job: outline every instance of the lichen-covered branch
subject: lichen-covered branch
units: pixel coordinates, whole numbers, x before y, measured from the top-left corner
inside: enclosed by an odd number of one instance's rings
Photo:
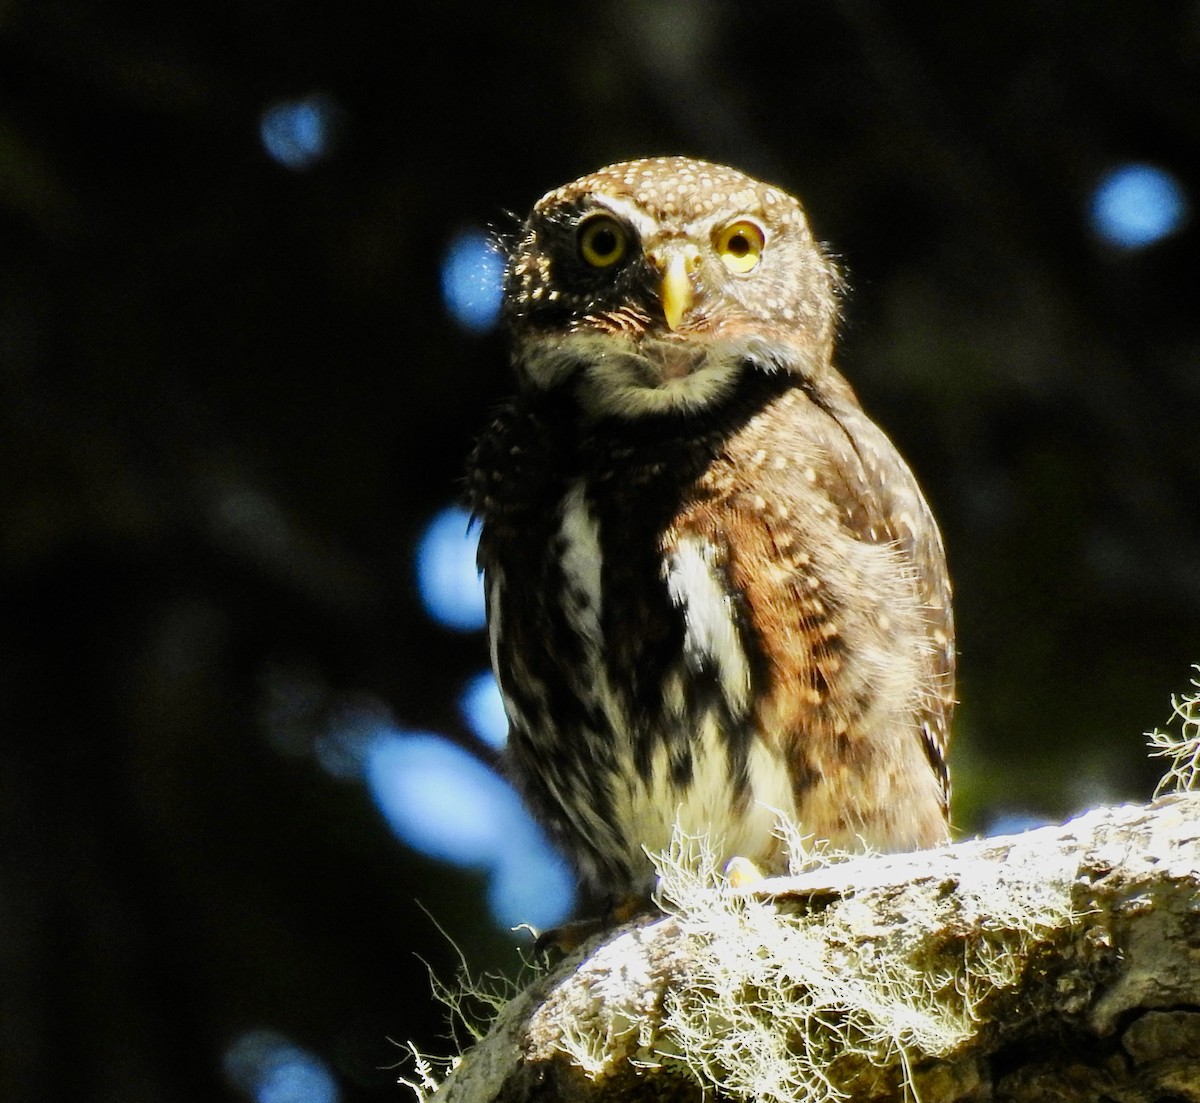
[[[701,1084],[712,1098],[765,1101],[918,1099],[923,1103],[975,1100],[1200,1101],[1200,794],[1181,793],[1139,806],[1095,810],[1059,827],[963,843],[928,852],[847,859],[738,892],[680,860],[662,870],[666,913],[595,939],[509,1003],[480,1044],[467,1052],[436,1094],[443,1103],[540,1100],[698,1099]]]

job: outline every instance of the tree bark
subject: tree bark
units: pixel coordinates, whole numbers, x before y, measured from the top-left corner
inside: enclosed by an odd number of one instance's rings
[[[512,1000],[436,1092],[439,1103],[523,1103],[527,1100],[699,1099],[701,1084],[712,1098],[790,1101],[826,1099],[952,1101],[1200,1101],[1200,794],[1176,794],[1149,805],[1097,809],[1062,825],[910,854],[851,858],[739,891],[669,862],[663,876],[666,913],[600,935]]]

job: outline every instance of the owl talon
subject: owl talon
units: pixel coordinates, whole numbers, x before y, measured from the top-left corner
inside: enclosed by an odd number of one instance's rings
[[[534,943],[534,953],[546,955],[555,950],[565,955],[572,952],[594,935],[605,929],[600,918],[591,918],[567,922],[551,928],[540,933]]]
[[[632,893],[620,893],[613,897],[601,915],[567,922],[542,932],[535,941],[534,948],[536,953],[545,953],[556,949],[564,954],[572,952],[593,936],[625,923],[652,909],[654,905],[647,897]]]
[[[735,856],[728,861],[724,869],[725,876],[730,887],[736,889],[745,889],[753,886],[765,880],[765,875],[753,861],[741,856]]]

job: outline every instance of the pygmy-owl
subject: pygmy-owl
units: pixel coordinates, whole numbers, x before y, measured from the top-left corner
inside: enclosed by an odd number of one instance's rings
[[[551,192],[539,201],[508,250],[503,307],[520,388],[479,441],[470,463],[469,494],[479,519],[492,660],[510,720],[510,766],[532,809],[599,892],[644,893],[654,880],[649,852],[667,849],[674,826],[707,836],[720,857],[742,856],[771,871],[787,861],[776,827],[781,813],[806,834],[842,847],[896,850],[937,844],[947,838],[947,737],[953,690],[953,634],[949,585],[939,531],[912,473],[831,363],[840,285],[833,263],[815,241],[800,203],[786,193],[731,169],[676,156],[615,164]]]

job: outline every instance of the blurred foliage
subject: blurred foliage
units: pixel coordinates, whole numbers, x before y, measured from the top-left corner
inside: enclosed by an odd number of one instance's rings
[[[153,6],[115,0],[5,0],[0,10],[0,872],[0,1099],[197,1100],[240,1098],[221,1078],[221,1054],[244,1030],[276,1029],[332,1064],[347,1100],[396,1098],[393,1038],[438,1051],[439,1020],[417,952],[448,977],[456,957],[415,901],[423,901],[478,967],[516,967],[510,941],[486,925],[478,879],[423,862],[395,845],[359,786],[327,776],[297,742],[282,749],[261,719],[271,687],[290,680],[384,703],[402,723],[467,739],[454,705],[461,682],[486,662],[482,639],[436,629],[420,613],[412,582],[411,544],[425,518],[452,497],[471,439],[509,383],[501,340],[457,331],[437,298],[441,250],[462,226],[500,222],[553,186],[617,158],[679,151],[733,164],[799,193],[851,278],[841,361],[869,409],[909,455],[942,520],[957,588],[962,698],[955,763],[960,827],[977,831],[1002,811],[1054,818],[1101,800],[1148,797],[1156,778],[1140,733],[1165,720],[1200,651],[1200,318],[1194,302],[1199,236],[1194,224],[1143,253],[1119,253],[1091,236],[1084,211],[1101,171],[1131,158],[1163,165],[1200,199],[1200,10],[1191,4],[989,2],[908,9],[843,0],[744,6],[732,0],[603,0],[590,6],[259,2]],[[340,135],[329,158],[305,173],[268,159],[256,128],[271,103],[317,92],[339,105]]]

